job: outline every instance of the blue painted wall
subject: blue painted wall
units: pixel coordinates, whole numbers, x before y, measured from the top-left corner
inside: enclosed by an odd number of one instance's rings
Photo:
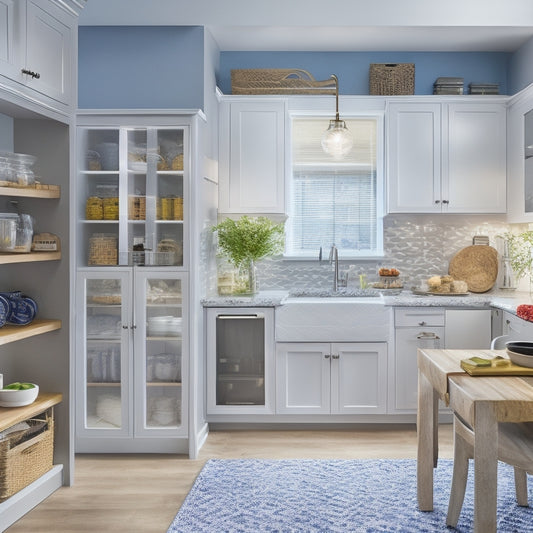
[[[339,78],[339,89],[342,94],[362,95],[369,94],[369,63],[415,63],[415,94],[432,94],[434,81],[441,76],[464,77],[466,95],[469,82],[481,82],[500,83],[500,94],[508,94],[507,69],[511,54],[507,53],[473,52],[323,52],[221,52],[218,84],[223,93],[231,95],[231,69],[258,68],[300,68],[308,71],[318,80],[325,80],[335,73]]]
[[[117,26],[80,26],[78,35],[79,41],[78,106],[82,108],[115,108],[119,109],[154,108],[174,108],[203,109],[204,66],[204,27],[137,26],[133,27]]]

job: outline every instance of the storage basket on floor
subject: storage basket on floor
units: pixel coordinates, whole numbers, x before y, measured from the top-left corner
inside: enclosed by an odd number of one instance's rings
[[[369,89],[370,95],[414,95],[415,63],[400,63],[396,64],[390,63],[384,64],[370,64],[370,68],[369,79],[370,77]]]
[[[53,468],[54,429],[54,424],[51,411],[37,418],[25,421],[30,425],[29,433],[32,427],[43,426],[38,434],[24,441],[21,434],[13,434],[0,441],[0,501],[4,501],[33,482]]]

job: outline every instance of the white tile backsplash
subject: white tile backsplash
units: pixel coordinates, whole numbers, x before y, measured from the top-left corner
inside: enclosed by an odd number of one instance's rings
[[[505,215],[495,215],[491,217],[484,215],[446,215],[390,215],[384,218],[384,257],[377,260],[344,260],[340,254],[341,268],[347,269],[349,265],[356,265],[358,273],[366,273],[370,280],[375,276],[380,265],[394,267],[400,270],[405,287],[417,286],[431,275],[447,273],[450,258],[461,249],[472,244],[473,235],[488,235],[491,245],[501,253],[502,241],[498,236],[508,231],[510,227],[505,221]],[[293,261],[276,258],[269,258],[257,263],[260,290],[286,290],[303,287],[330,288],[333,274],[327,261]]]

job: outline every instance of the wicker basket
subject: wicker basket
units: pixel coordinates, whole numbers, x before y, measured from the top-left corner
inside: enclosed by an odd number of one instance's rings
[[[172,212],[173,216],[173,220],[183,220],[183,198],[179,197],[175,197],[174,199],[173,197],[173,208]]]
[[[86,204],[86,220],[102,220],[104,217],[103,199],[96,196],[92,196],[87,199]]]
[[[392,64],[388,63],[386,64],[370,64],[370,72],[369,76],[370,80],[369,89],[370,95],[414,95],[414,88],[415,66],[413,63],[408,63]]]
[[[104,197],[103,200],[103,220],[119,220],[119,197]]]
[[[117,265],[118,261],[118,241],[116,236],[111,234],[94,234],[89,240],[89,256],[88,265]]]
[[[50,470],[53,466],[54,432],[53,416],[44,413],[42,419],[34,419],[26,421],[31,427],[46,421],[47,425],[45,430],[28,440],[22,442],[18,439],[8,437],[0,441],[0,501],[4,501],[36,480]]]
[[[321,81],[316,81],[310,73],[301,69],[235,69],[231,71],[232,94],[335,94],[335,81],[332,79]]]
[[[146,196],[132,196],[134,195],[128,197],[128,214],[129,220],[146,220]]]

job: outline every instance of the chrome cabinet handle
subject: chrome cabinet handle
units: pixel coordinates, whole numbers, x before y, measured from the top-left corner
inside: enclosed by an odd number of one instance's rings
[[[26,74],[30,76],[34,79],[38,79],[40,78],[40,74],[37,72],[32,71],[28,69],[23,68],[21,71],[24,74]]]
[[[432,332],[422,332],[415,337],[418,339],[429,339],[440,340],[440,337],[434,333]]]
[[[425,321],[421,321],[417,324],[420,326],[425,326],[427,323]]]

